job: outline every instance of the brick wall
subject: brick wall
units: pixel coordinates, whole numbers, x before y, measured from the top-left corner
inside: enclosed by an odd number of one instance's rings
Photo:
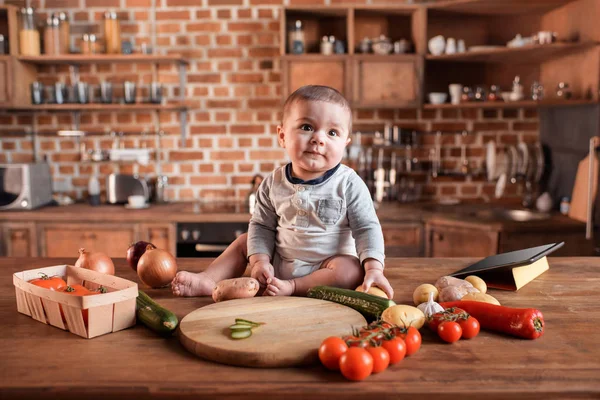
[[[179,115],[175,112],[161,112],[159,117],[164,136],[154,135],[153,112],[98,112],[81,114],[80,128],[94,132],[83,140],[86,148],[108,149],[114,144],[109,131],[124,131],[124,146],[156,148],[159,143],[162,173],[169,176],[169,197],[173,200],[189,200],[205,196],[225,198],[244,198],[255,173],[265,174],[286,160],[285,152],[277,146],[275,129],[280,117],[281,73],[277,58],[279,41],[279,13],[282,5],[311,4],[340,4],[337,0],[157,0],[157,49],[159,53],[180,52],[191,59],[187,74],[186,98],[196,105],[188,115],[189,131],[186,147],[181,147],[179,141]],[[526,109],[400,110],[356,110],[354,116],[356,129],[366,132],[382,131],[385,122],[420,131],[468,131],[474,133],[464,138],[457,134],[443,134],[444,168],[458,168],[461,140],[466,140],[469,163],[472,170],[480,171],[484,164],[485,144],[490,138],[501,144],[516,144],[520,139],[530,144],[538,140],[538,119],[535,110]],[[76,139],[56,137],[57,129],[71,129],[72,117],[70,113],[6,113],[0,113],[0,162],[25,162],[33,160],[34,141],[30,130],[35,129],[40,157],[46,157],[52,167],[56,190],[65,192],[78,199],[87,196],[87,181],[91,175],[97,175],[101,181],[111,172],[138,173],[150,177],[156,176],[156,162],[149,165],[80,162],[80,148]],[[138,49],[142,42],[150,43],[149,0],[33,0],[32,5],[44,15],[56,11],[67,11],[72,22],[72,46],[76,47],[83,33],[101,33],[102,14],[108,7],[119,10],[123,39],[132,39]],[[415,177],[423,186],[423,196],[427,198],[447,196],[470,198],[492,197],[494,186],[479,175],[472,177]],[[81,80],[96,85],[104,78],[118,84],[126,80],[136,80],[142,87],[152,80],[151,66],[138,64],[81,66]],[[69,71],[67,66],[38,66],[39,79],[47,83],[59,80],[69,83]],[[179,95],[177,67],[166,65],[159,68],[159,79],[166,85],[169,98]],[[426,162],[435,135],[423,134],[413,155]],[[520,184],[508,184],[505,196],[514,197],[521,193]],[[373,5],[377,1],[363,1]]]

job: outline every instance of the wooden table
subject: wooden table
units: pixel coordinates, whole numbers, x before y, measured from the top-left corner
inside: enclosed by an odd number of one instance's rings
[[[422,395],[435,399],[550,398],[600,398],[600,293],[600,258],[550,258],[551,269],[518,292],[491,292],[506,306],[539,308],[545,315],[546,333],[539,340],[527,341],[483,331],[476,339],[443,345],[428,329],[422,329],[423,345],[419,352],[381,373],[358,383],[346,381],[339,373],[328,371],[319,365],[305,368],[261,369],[231,367],[205,361],[187,352],[175,337],[163,339],[141,325],[89,340],[38,322],[17,312],[11,274],[18,271],[72,262],[76,259],[34,259],[0,258],[0,319],[2,326],[0,345],[0,399],[52,398],[91,399],[123,398],[132,399],[150,398],[229,399],[273,398],[294,399],[382,399],[417,398]],[[395,302],[410,304],[414,288],[421,283],[433,283],[440,276],[468,265],[473,259],[388,259],[386,271],[396,292]],[[146,290],[157,301],[172,310],[181,318],[190,312],[211,302],[210,298],[174,298],[168,290]],[[200,271],[209,264],[207,259],[179,259],[179,269]],[[117,275],[140,282],[122,259],[115,260]]]

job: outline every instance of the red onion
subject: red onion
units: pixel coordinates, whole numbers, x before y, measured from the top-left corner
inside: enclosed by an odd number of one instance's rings
[[[137,267],[137,272],[140,279],[143,283],[152,288],[159,288],[168,285],[174,278],[177,272],[177,267],[175,258],[166,250],[158,249],[151,245],[148,245],[144,253],[139,260]]]
[[[152,248],[157,248],[153,244],[145,241],[140,241],[131,244],[127,251],[127,256],[126,254],[127,261],[131,268],[135,271],[137,271],[137,266],[140,258],[144,253],[148,245],[152,246]]]
[[[75,267],[87,269],[106,274],[114,275],[115,271],[114,265],[112,261],[108,256],[103,253],[99,252],[89,252],[84,249],[80,247],[79,252],[80,255],[75,264]]]

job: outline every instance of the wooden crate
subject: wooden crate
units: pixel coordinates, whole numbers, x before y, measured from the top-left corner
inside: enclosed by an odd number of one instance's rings
[[[134,325],[136,321],[135,314],[136,297],[138,296],[138,287],[136,283],[122,278],[68,265],[58,265],[49,267],[18,272],[13,275],[13,283],[15,287],[18,312],[25,314],[40,322],[54,326],[86,338],[90,338],[124,329]],[[40,276],[40,272],[50,276],[61,276],[69,285],[80,284],[91,290],[103,286],[107,289],[107,293],[85,296],[74,296],[66,293],[56,292],[27,282]],[[87,325],[84,319],[84,314],[83,310],[87,310]],[[61,307],[64,313],[65,323],[61,315]]]

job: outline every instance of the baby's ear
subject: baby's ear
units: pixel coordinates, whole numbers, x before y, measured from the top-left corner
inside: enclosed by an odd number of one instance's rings
[[[285,134],[281,125],[278,125],[277,128],[277,136],[278,142],[281,147],[284,147],[284,144]]]
[[[346,140],[345,145],[348,146],[351,142],[352,139],[350,135],[349,135],[347,139]]]

